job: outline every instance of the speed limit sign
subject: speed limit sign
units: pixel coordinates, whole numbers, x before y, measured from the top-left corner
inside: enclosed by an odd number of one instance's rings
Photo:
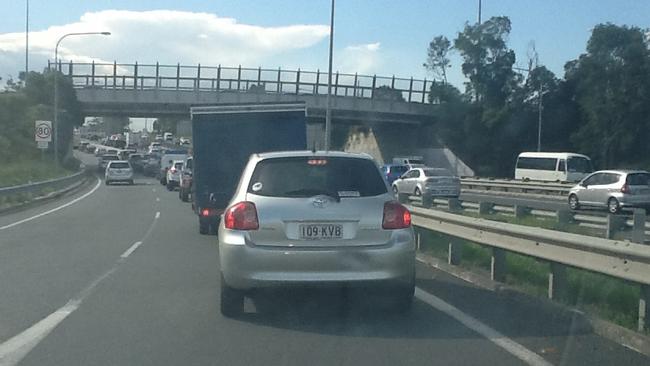
[[[35,123],[35,142],[52,142],[52,121],[38,120]]]

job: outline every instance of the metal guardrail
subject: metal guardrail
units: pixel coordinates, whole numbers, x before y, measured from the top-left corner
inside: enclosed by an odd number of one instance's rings
[[[586,236],[545,229],[479,219],[430,209],[408,206],[412,213],[414,226],[442,233],[454,237],[492,247],[491,275],[493,280],[504,281],[506,270],[505,251],[513,252],[546,261],[551,263],[548,292],[549,298],[560,298],[568,289],[565,265],[594,272],[633,282],[641,286],[639,305],[638,330],[642,331],[648,326],[646,322],[650,305],[650,247],[641,244]],[[460,261],[461,243],[449,243],[448,262],[457,265]]]
[[[39,182],[25,184],[16,186],[0,188],[0,198],[10,197],[18,194],[29,193],[39,193],[46,189],[59,189],[68,186],[72,184],[85,174],[85,170],[71,175],[59,178],[52,179]]]
[[[512,180],[500,180],[473,178],[461,178],[461,188],[473,190],[478,189],[487,191],[504,192],[533,193],[552,194],[566,196],[574,184],[566,183],[527,182]]]
[[[327,95],[328,72],[314,71],[252,68],[197,65],[193,66],[150,64],[87,63],[59,62],[58,68],[54,62],[48,61],[48,69],[56,68],[65,75],[71,78],[75,88],[92,88],[116,90],[162,90],[207,91],[215,92],[229,91],[315,95]],[[335,72],[332,76],[332,94],[336,96],[378,99],[398,102],[421,103],[428,103],[428,93],[433,81],[423,79],[387,77],[383,76],[351,74]]]

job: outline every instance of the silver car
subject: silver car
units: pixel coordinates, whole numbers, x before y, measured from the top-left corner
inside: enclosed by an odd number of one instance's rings
[[[408,171],[398,179],[393,182],[392,187],[394,194],[400,194],[400,193],[419,196],[424,194],[439,197],[458,197],[460,194],[460,179],[452,174],[449,170],[441,168],[418,167]]]
[[[228,317],[243,313],[245,291],[257,288],[293,285],[382,285],[400,310],[407,310],[412,302],[415,283],[415,247],[410,212],[394,199],[371,156],[339,152],[279,152],[252,155],[246,165],[234,196],[222,217],[218,232],[221,270],[221,312]]]
[[[601,207],[606,208],[611,213],[618,213],[622,208],[631,207],[638,207],[645,208],[650,207],[650,173],[638,170],[605,170],[595,172],[586,177],[577,185],[572,188],[569,193],[568,200],[569,206],[572,210],[576,210],[584,206]]]
[[[132,185],[134,184],[133,175],[133,170],[131,164],[127,161],[115,160],[109,162],[106,168],[105,175],[105,184],[108,185],[115,182],[125,182]]]

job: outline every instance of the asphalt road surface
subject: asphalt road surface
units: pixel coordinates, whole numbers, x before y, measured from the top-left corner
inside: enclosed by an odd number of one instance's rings
[[[381,299],[363,291],[315,290],[274,291],[247,301],[245,316],[235,320],[222,317],[219,312],[219,269],[216,237],[198,235],[197,221],[188,204],[180,201],[176,192],[168,192],[152,178],[137,177],[135,186],[106,186],[97,178],[82,191],[46,205],[0,217],[0,365],[426,365],[607,365],[612,364],[649,365],[650,358],[594,334],[580,317],[516,294],[487,291],[420,263],[417,275],[417,299],[410,315],[392,315]]]

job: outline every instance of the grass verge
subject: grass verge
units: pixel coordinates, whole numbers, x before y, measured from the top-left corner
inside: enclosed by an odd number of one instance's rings
[[[625,327],[636,330],[640,290],[639,286],[629,282],[604,275],[570,267],[566,269],[568,285],[567,297],[558,301],[564,304],[575,307],[581,310]],[[420,233],[420,250],[424,253],[445,260],[447,259],[448,244],[452,241],[462,244],[461,267],[471,270],[474,269],[489,270],[491,261],[491,248],[474,243],[417,227],[416,232]],[[506,283],[512,285],[533,296],[547,297],[548,275],[550,268],[550,263],[526,256],[507,252],[506,257],[506,264],[507,270]]]
[[[37,159],[22,159],[10,161],[3,165],[3,173],[0,177],[0,187],[6,187],[47,180],[68,175],[74,172],[61,166],[57,168],[52,160],[36,158]]]

